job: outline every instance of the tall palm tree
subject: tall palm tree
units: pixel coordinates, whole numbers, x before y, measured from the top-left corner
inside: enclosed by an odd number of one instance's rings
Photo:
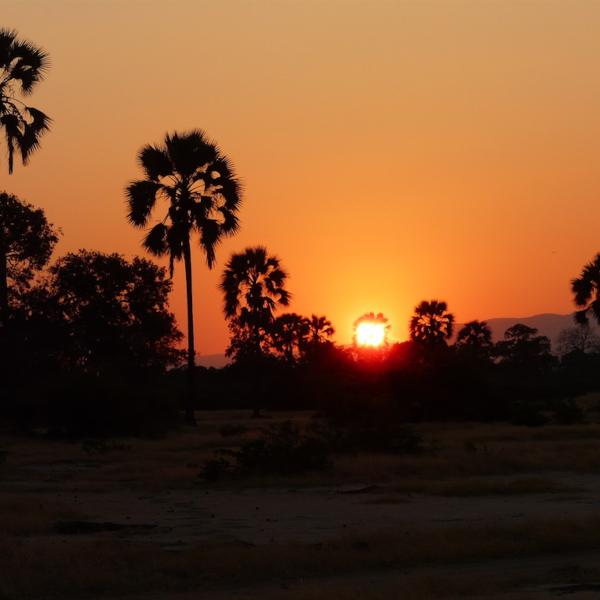
[[[589,323],[588,315],[591,314],[600,325],[600,253],[591,262],[585,265],[580,276],[571,281],[571,287],[576,306],[580,308],[575,314],[575,320],[580,324],[585,325]]]
[[[446,302],[435,300],[423,301],[415,308],[415,313],[411,319],[409,324],[409,328],[411,340],[433,345],[445,345],[447,340],[452,337],[454,320],[454,316],[448,312]]]
[[[30,95],[35,87],[44,77],[49,61],[46,52],[27,41],[18,39],[16,31],[3,28],[0,32],[0,129],[4,130],[4,135],[8,152],[8,172],[13,173],[15,151],[19,151],[23,164],[27,164],[30,155],[38,148],[41,135],[49,129],[50,118],[41,111],[24,103],[21,98]]]
[[[263,334],[273,321],[275,311],[280,307],[289,305],[291,295],[285,288],[287,275],[276,256],[269,255],[265,247],[259,246],[247,248],[244,252],[232,255],[226,266],[220,285],[224,298],[224,310],[226,318],[238,327],[248,332],[247,340],[251,354],[260,354]]]
[[[307,320],[308,325],[310,342],[315,345],[321,344],[326,342],[334,335],[335,331],[331,321],[324,316],[318,316],[313,314]]]
[[[169,255],[171,276],[175,261],[183,259],[185,268],[187,311],[187,361],[190,387],[185,416],[190,423],[194,422],[193,405],[193,374],[195,363],[191,240],[192,234],[197,234],[200,246],[209,268],[214,266],[216,248],[222,237],[231,235],[239,229],[237,214],[241,200],[241,188],[230,161],[221,152],[217,145],[209,141],[201,130],[193,130],[188,132],[167,134],[161,145],[147,145],[141,149],[138,156],[145,178],[130,183],[126,190],[129,211],[128,218],[135,227],[144,228],[149,224],[154,209],[160,205],[164,205],[164,212],[160,214],[160,220],[150,228],[143,242],[146,249],[156,256]]]

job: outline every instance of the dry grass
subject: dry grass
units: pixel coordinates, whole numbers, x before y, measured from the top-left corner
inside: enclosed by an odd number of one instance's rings
[[[457,497],[504,496],[531,494],[578,492],[582,491],[580,488],[557,482],[547,478],[531,477],[507,479],[496,478],[492,479],[471,478],[447,480],[406,480],[395,484],[389,488],[392,493],[375,501],[379,503],[401,502],[406,501],[406,495],[415,493],[440,496]]]
[[[405,487],[402,491],[440,494],[440,487],[426,482],[437,481],[442,474],[451,483],[445,485],[458,489],[455,480],[495,475],[510,476],[561,470],[580,473],[597,472],[600,468],[600,425],[551,426],[535,429],[499,424],[429,424],[416,427],[423,438],[427,449],[423,454],[398,456],[379,454],[344,455],[335,457],[334,470],[291,477],[261,477],[225,482],[222,487],[266,486],[270,487],[340,485],[354,482],[385,483],[411,482],[412,490]],[[89,490],[105,490],[108,486],[117,485],[154,491],[195,485],[204,461],[212,457],[215,449],[236,446],[257,435],[261,427],[290,418],[300,422],[308,422],[309,414],[279,414],[276,419],[252,420],[246,412],[215,412],[200,416],[200,427],[196,430],[182,430],[159,440],[125,440],[115,444],[108,443],[106,451],[92,451],[83,444],[25,438],[9,438],[7,463],[0,467],[1,478],[10,481],[42,481],[60,488],[66,484]],[[219,433],[223,426],[240,425],[245,432],[231,436],[223,436]],[[485,493],[512,493],[490,485]],[[471,485],[479,489],[483,487],[479,482]],[[458,494],[469,494],[465,484],[465,491]]]
[[[460,564],[466,561],[545,554],[600,550],[596,531],[600,525],[600,518],[582,520],[538,521],[506,527],[494,526],[439,529],[389,531],[359,538],[347,537],[320,544],[282,544],[266,546],[236,545],[207,545],[178,552],[166,551],[153,544],[120,543],[116,540],[72,540],[67,544],[58,539],[43,538],[15,543],[14,539],[0,544],[0,572],[7,575],[0,580],[0,598],[35,598],[80,597],[94,595],[178,591],[205,589],[307,578],[411,567]]]
[[[27,535],[47,533],[51,532],[55,523],[61,520],[78,518],[80,515],[61,502],[47,499],[39,499],[32,495],[3,493],[0,499],[0,531],[4,535]]]
[[[286,597],[295,600],[321,598],[326,588],[328,598],[389,598],[387,585],[360,588],[345,580],[354,572],[390,573],[390,569],[458,564],[473,561],[575,551],[600,551],[596,532],[600,519],[537,521],[506,527],[500,526],[394,530],[358,538],[346,537],[319,544],[235,545],[211,544],[172,552],[152,543],[125,542],[115,534],[63,537],[51,533],[56,521],[83,518],[58,501],[47,499],[50,490],[114,492],[125,489],[143,493],[213,485],[200,483],[197,477],[204,460],[211,457],[215,448],[236,446],[258,434],[259,428],[291,417],[305,423],[310,415],[278,415],[277,419],[253,421],[247,413],[222,413],[201,416],[198,430],[185,429],[158,440],[125,440],[98,446],[30,438],[6,438],[7,462],[0,466],[0,599],[17,600],[39,598],[75,598],[235,588],[241,586],[296,582],[303,577],[307,582],[286,591]],[[269,485],[275,487],[383,483],[390,492],[378,502],[403,502],[406,494],[415,493],[448,496],[499,496],[576,491],[552,479],[551,471],[597,473],[600,468],[600,426],[592,425],[531,429],[499,424],[432,424],[417,426],[428,448],[424,454],[405,456],[366,454],[337,456],[332,471],[287,478],[249,478],[218,484],[222,489]],[[402,579],[402,598],[465,597],[474,592],[487,597],[505,588],[506,580],[447,574],[442,577],[423,574]],[[221,427],[232,424],[242,426],[237,434],[221,436]],[[280,598],[275,592],[265,598]],[[46,493],[36,494],[36,486]]]

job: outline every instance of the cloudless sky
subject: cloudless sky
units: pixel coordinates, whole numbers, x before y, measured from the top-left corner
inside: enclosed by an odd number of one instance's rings
[[[459,320],[571,311],[569,281],[600,248],[600,3],[591,1],[431,0],[270,0],[205,2],[200,0],[2,0],[0,24],[43,46],[51,56],[51,69],[29,103],[53,116],[53,128],[27,167],[8,177],[4,155],[0,155],[0,187],[46,209],[49,219],[64,230],[58,254],[81,248],[144,254],[139,245],[143,234],[126,223],[123,188],[140,174],[135,153],[146,143],[160,141],[165,132],[200,127],[216,140],[235,164],[245,188],[241,233],[222,244],[217,265],[211,273],[196,252],[194,295],[199,354],[222,353],[228,339],[216,283],[230,253],[260,242],[281,258],[290,275],[294,312],[326,314],[338,329],[338,342],[350,341],[353,321],[365,311],[383,312],[390,318],[393,339],[405,339],[411,310],[421,299],[444,298]],[[183,267],[177,265],[172,305],[184,330]]]

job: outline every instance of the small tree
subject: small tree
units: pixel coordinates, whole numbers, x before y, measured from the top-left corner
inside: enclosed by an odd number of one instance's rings
[[[543,370],[553,362],[550,339],[545,336],[540,336],[537,329],[519,323],[514,325],[505,331],[504,340],[498,342],[493,350],[495,354],[503,364],[522,369],[533,371]]]
[[[108,370],[129,373],[148,369],[163,370],[181,360],[181,351],[176,348],[182,337],[176,326],[174,315],[167,309],[171,284],[164,269],[145,259],[137,257],[130,261],[119,255],[81,250],[62,257],[50,269],[48,278],[32,292],[31,317],[55,322],[55,338],[50,350],[58,364],[67,368],[79,370],[92,375],[99,375]]]
[[[577,325],[561,330],[558,337],[558,351],[561,356],[575,352],[582,354],[600,352],[600,337],[592,329],[588,323],[583,325]]]
[[[58,240],[59,231],[47,221],[44,211],[18,199],[16,196],[0,192],[0,337],[7,326],[9,315],[10,294],[14,295],[13,300],[27,289],[36,273],[46,265]]]
[[[457,336],[455,347],[460,353],[467,356],[472,359],[483,361],[489,361],[493,347],[491,330],[485,321],[479,321],[475,320],[467,323],[461,328]]]
[[[285,313],[275,318],[268,330],[268,345],[276,354],[282,358],[289,364],[293,364],[299,361],[303,356],[308,348],[309,340],[309,323],[307,319],[295,313]]]
[[[276,256],[269,255],[265,247],[257,246],[233,255],[228,262],[222,277],[220,286],[224,296],[224,312],[229,323],[230,343],[226,353],[238,363],[250,367],[253,376],[254,416],[258,417],[260,413],[259,404],[264,377],[265,359],[269,349],[269,334],[278,309],[289,305],[290,293],[285,287],[287,275]]]
[[[331,337],[336,333],[331,321],[324,316],[320,316],[313,314],[307,320],[309,341],[312,345],[317,346],[329,342]]]
[[[279,307],[289,306],[290,294],[285,288],[287,273],[283,270],[277,257],[268,254],[266,248],[259,246],[252,248],[247,248],[244,252],[232,255],[226,266],[220,285],[224,298],[224,313],[229,322],[232,335],[232,340],[227,354],[236,358],[242,355],[251,355],[258,356],[264,352],[265,335],[273,322],[275,313]]]

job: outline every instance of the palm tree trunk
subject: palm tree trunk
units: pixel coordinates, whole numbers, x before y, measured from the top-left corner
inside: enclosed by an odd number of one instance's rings
[[[7,401],[6,392],[8,387],[6,378],[8,374],[8,367],[7,362],[9,354],[8,315],[8,298],[7,265],[6,246],[3,229],[0,225],[0,383],[0,387],[4,388],[4,392],[0,391],[0,411]]]
[[[188,387],[186,396],[185,413],[185,419],[187,424],[195,425],[196,421],[194,412],[195,390],[195,356],[194,331],[192,281],[192,270],[190,244],[189,237],[184,243],[184,257],[186,284],[187,314],[187,339],[188,343],[187,354],[187,381]]]
[[[7,341],[8,313],[8,298],[7,265],[7,260],[4,236],[4,232],[0,229],[0,345],[0,351],[5,350],[5,345]]]

